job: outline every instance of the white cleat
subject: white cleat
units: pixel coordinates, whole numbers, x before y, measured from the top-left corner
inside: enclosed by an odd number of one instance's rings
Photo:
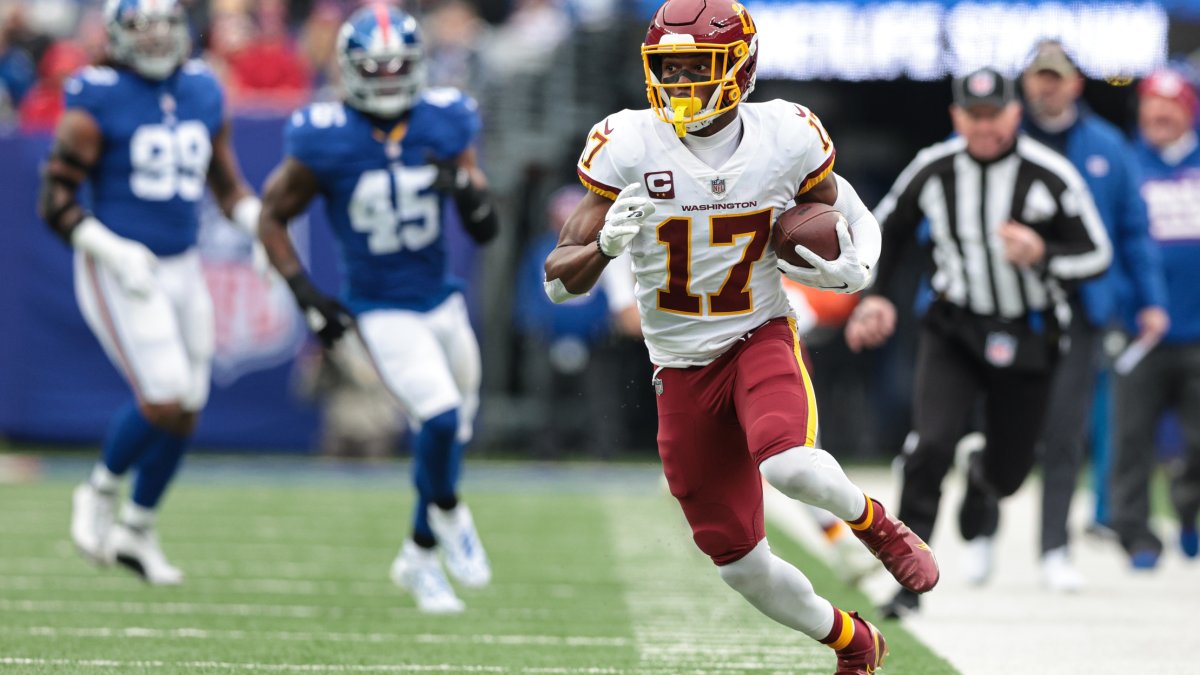
[[[170,586],[182,584],[184,576],[182,571],[168,562],[163,553],[153,527],[141,530],[132,528],[122,523],[117,523],[111,530],[106,547],[109,559],[133,571],[149,584],[159,586]]]
[[[393,582],[411,593],[414,597],[420,611],[432,614],[449,614],[460,613],[465,610],[465,605],[456,595],[444,573],[436,552],[420,547],[410,540],[406,540],[400,552],[391,566],[390,575]]]
[[[993,555],[994,541],[992,537],[980,536],[967,542],[962,555],[963,576],[968,584],[974,586],[982,586],[990,579],[993,569]]]
[[[106,555],[105,542],[113,526],[114,520],[116,495],[99,491],[89,482],[84,482],[76,487],[73,493],[70,532],[73,543],[83,556],[91,562],[100,565],[111,564],[112,560]]]
[[[1050,591],[1061,593],[1074,593],[1084,590],[1087,584],[1086,580],[1073,564],[1070,559],[1067,548],[1063,546],[1049,551],[1042,556],[1041,563],[1041,577],[1043,585]]]
[[[492,574],[490,564],[473,522],[472,516],[467,506],[461,503],[451,510],[446,512],[435,505],[428,506],[429,524],[443,553],[448,571],[458,581],[468,588],[482,588],[490,582]]]

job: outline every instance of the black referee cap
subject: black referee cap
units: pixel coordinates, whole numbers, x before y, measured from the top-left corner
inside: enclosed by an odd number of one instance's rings
[[[953,102],[961,108],[968,108],[975,105],[986,104],[1002,107],[1015,99],[1015,84],[992,67],[984,67],[954,79],[952,83]]]

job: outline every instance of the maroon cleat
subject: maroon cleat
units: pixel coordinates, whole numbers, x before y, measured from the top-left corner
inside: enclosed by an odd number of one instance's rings
[[[855,634],[849,645],[837,652],[837,669],[834,675],[874,675],[883,664],[885,658],[888,654],[887,644],[882,634],[872,625],[859,617],[856,612],[847,612],[855,623]]]
[[[901,521],[889,516],[878,501],[868,498],[868,509],[862,523],[848,523],[854,533],[891,574],[901,586],[915,593],[924,593],[933,588],[939,580],[940,574],[936,560],[928,545]]]

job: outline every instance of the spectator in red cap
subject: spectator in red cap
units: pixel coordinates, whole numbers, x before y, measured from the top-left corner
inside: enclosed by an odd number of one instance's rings
[[[1184,455],[1171,473],[1170,498],[1179,519],[1178,544],[1184,556],[1195,559],[1200,553],[1197,518],[1200,513],[1200,292],[1200,208],[1200,143],[1196,134],[1197,94],[1191,82],[1179,72],[1165,70],[1154,73],[1138,86],[1140,138],[1135,150],[1144,180],[1141,191],[1148,208],[1151,235],[1161,254],[1166,281],[1170,326],[1159,343],[1143,345],[1148,354],[1117,377],[1114,398],[1114,459],[1112,467],[1112,524],[1135,569],[1155,568],[1164,546],[1149,524],[1150,480],[1155,464],[1155,433],[1160,416],[1168,409],[1176,408],[1185,441]]]

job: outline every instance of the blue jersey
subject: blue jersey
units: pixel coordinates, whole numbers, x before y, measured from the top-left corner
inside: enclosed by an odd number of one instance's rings
[[[1149,211],[1150,235],[1160,249],[1167,290],[1167,310],[1170,317],[1170,328],[1162,340],[1168,344],[1200,343],[1200,265],[1200,208],[1200,148],[1193,148],[1185,157],[1174,163],[1166,161],[1161,154],[1142,138],[1135,145],[1135,155],[1141,168],[1144,181],[1141,190]],[[1126,310],[1126,325],[1132,329],[1136,326],[1133,306]]]
[[[77,73],[65,83],[65,107],[85,110],[97,121],[103,137],[102,153],[91,173],[92,208],[97,218],[118,235],[141,242],[158,256],[178,255],[195,244],[199,227],[198,202],[204,197],[213,138],[223,122],[223,97],[217,81],[204,63],[192,60],[163,81],[152,81],[124,69],[88,66]]]
[[[353,312],[393,307],[427,312],[462,285],[449,276],[444,233],[445,219],[441,195],[432,188],[438,171],[431,161],[455,158],[470,147],[481,127],[474,101],[455,89],[429,89],[393,130],[380,129],[367,115],[341,103],[316,103],[294,113],[285,132],[285,153],[310,169],[317,176],[329,219],[338,241],[343,273],[343,300]]]

